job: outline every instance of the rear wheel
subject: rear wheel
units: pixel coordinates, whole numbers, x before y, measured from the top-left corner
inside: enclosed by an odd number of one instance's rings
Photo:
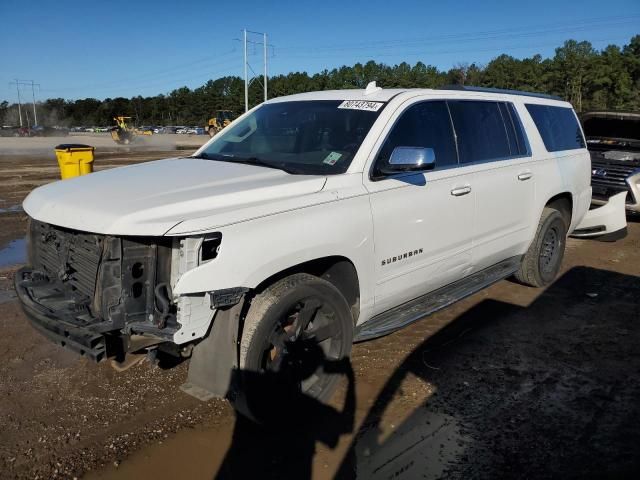
[[[567,233],[567,227],[565,219],[560,211],[552,207],[545,207],[542,214],[535,237],[521,264],[520,269],[516,272],[515,277],[521,283],[535,287],[542,287],[548,285],[556,278],[563,259]]]
[[[331,396],[342,373],[327,366],[336,364],[350,355],[353,337],[353,320],[349,306],[340,291],[328,281],[308,274],[293,274],[275,283],[254,298],[245,320],[240,349],[240,369],[244,376],[279,378],[278,382],[285,376],[287,381],[295,383],[294,388],[301,393],[321,401],[327,401]],[[260,400],[264,392],[241,392],[248,385],[240,385],[241,394],[248,395],[248,404],[250,411],[252,398]]]

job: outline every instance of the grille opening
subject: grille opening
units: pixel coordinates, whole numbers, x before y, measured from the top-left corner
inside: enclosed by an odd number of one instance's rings
[[[143,276],[144,272],[144,266],[141,262],[138,262],[134,263],[131,270],[131,274],[133,278],[137,279]]]
[[[151,329],[158,312],[153,293],[153,287],[170,279],[172,249],[173,239],[164,237],[110,236],[72,230],[32,220],[29,226],[29,234],[34,272],[42,277],[42,286],[38,285],[33,290],[36,301],[54,312],[56,316],[71,324],[96,331],[96,342],[104,342],[103,333],[107,328],[117,332],[130,323],[148,323]],[[60,328],[58,346],[62,340],[68,346],[72,335]],[[94,356],[101,345],[92,345],[90,349],[85,348],[85,355]],[[167,327],[171,329],[176,328],[177,324],[173,319]],[[80,343],[94,341],[84,338]]]
[[[143,291],[143,284],[139,282],[137,282],[133,284],[131,289],[133,298],[138,298],[142,295]]]

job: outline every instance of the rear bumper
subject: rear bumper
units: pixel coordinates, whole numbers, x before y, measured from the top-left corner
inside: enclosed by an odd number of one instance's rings
[[[55,343],[73,351],[82,356],[88,357],[95,361],[99,361],[107,357],[107,339],[105,335],[92,331],[88,328],[71,324],[61,319],[48,309],[37,303],[30,295],[27,286],[32,280],[32,269],[25,267],[16,272],[14,280],[15,289],[25,315],[36,330]]]

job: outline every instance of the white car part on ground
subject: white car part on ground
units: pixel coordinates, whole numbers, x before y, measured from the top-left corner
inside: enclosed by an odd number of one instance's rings
[[[627,192],[621,192],[611,197],[610,197],[607,203],[599,207],[592,209],[587,212],[578,226],[572,233],[571,236],[579,238],[599,238],[605,240],[616,240],[625,236],[627,227],[625,203]]]

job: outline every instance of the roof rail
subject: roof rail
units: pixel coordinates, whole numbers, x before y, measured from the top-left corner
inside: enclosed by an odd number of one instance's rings
[[[518,95],[557,100],[562,100],[562,98],[558,96],[540,93],[514,90],[483,87],[459,85],[448,85],[437,88],[440,90],[458,90],[476,92],[503,94]]]

